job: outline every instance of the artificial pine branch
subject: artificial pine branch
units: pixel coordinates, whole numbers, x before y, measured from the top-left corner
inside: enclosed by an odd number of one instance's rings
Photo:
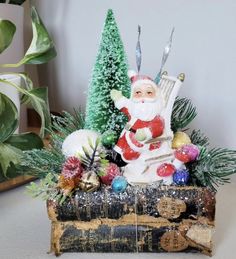
[[[27,193],[33,197],[34,198],[39,197],[39,196],[44,200],[49,200],[49,199],[58,201],[61,205],[64,202],[67,196],[63,195],[62,191],[61,193],[57,185],[57,177],[55,180],[55,176],[53,174],[49,173],[45,176],[45,178],[40,180],[39,183],[32,182],[26,187],[27,189]]]
[[[214,148],[207,152],[196,161],[193,163],[188,165],[194,183],[198,185],[207,186],[215,190],[220,185],[231,182],[229,176],[236,173],[236,151],[222,148]]]
[[[208,137],[203,134],[200,130],[193,130],[190,136],[191,141],[192,143],[201,147],[205,147],[205,148],[209,146],[209,141]]]
[[[61,171],[62,164],[64,163],[65,159],[64,155],[60,152],[53,148],[49,148],[51,149],[43,149],[39,150],[35,149],[30,151],[26,151],[24,152],[24,156],[21,163],[21,168],[19,169],[25,173],[23,174],[27,174],[42,178],[46,177],[48,173],[51,173],[56,175],[60,173]]]
[[[197,115],[196,108],[191,102],[190,99],[177,97],[175,101],[172,113],[171,120],[171,127],[174,132],[175,132],[181,129],[184,129],[196,116]]]
[[[74,108],[74,114],[71,114],[65,111],[63,111],[61,116],[58,116],[52,115],[52,132],[49,133],[51,133],[55,132],[60,133],[59,135],[57,134],[60,140],[64,139],[67,136],[73,132],[80,129],[84,128],[84,118],[83,113],[79,110],[75,110]]]

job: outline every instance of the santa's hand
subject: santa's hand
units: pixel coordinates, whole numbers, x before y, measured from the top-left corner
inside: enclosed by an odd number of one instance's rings
[[[112,89],[110,93],[111,98],[113,101],[117,101],[123,97],[122,92],[114,89]]]
[[[146,140],[147,136],[145,130],[143,129],[138,129],[135,134],[135,136],[136,140],[141,141],[142,141]]]

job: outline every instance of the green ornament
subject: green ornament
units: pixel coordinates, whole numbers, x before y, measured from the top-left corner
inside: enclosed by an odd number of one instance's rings
[[[118,138],[116,133],[113,131],[106,131],[102,136],[102,141],[101,139],[103,146],[107,147],[111,147],[115,145],[117,141]]]

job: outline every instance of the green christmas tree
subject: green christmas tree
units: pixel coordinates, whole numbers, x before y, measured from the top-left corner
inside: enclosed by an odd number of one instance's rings
[[[110,93],[111,89],[121,90],[124,96],[129,97],[130,91],[130,81],[127,74],[128,66],[123,44],[121,40],[118,28],[112,10],[108,10],[102,35],[102,37],[91,80],[89,88],[86,111],[85,128],[97,131],[101,133],[112,131],[118,135],[123,128],[127,118],[115,107],[113,102],[110,97]]]

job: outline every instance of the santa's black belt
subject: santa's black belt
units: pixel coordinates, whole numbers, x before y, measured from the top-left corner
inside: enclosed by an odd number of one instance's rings
[[[135,133],[136,133],[136,130],[131,128],[132,129],[129,129],[130,132]]]

